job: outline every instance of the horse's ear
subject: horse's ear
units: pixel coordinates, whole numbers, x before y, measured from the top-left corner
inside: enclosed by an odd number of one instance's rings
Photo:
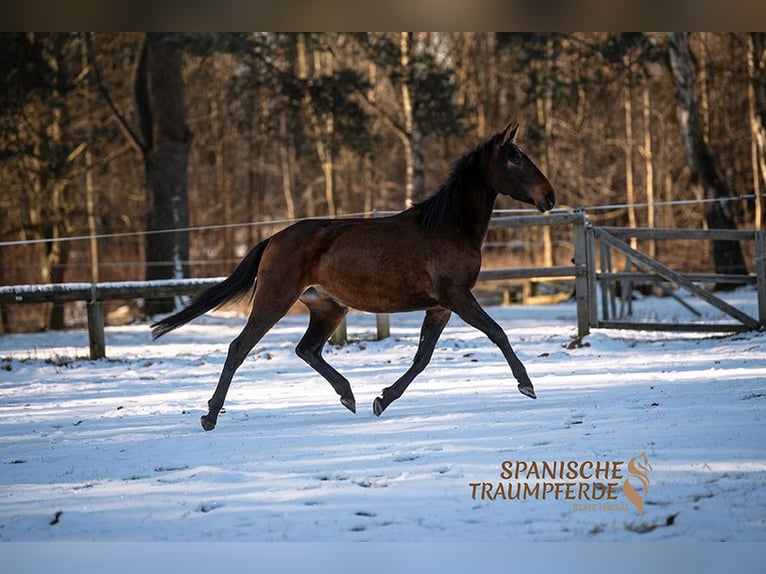
[[[510,142],[512,143],[515,139],[519,126],[518,124],[514,125],[515,124],[508,124],[504,131],[502,138],[501,147],[505,145]]]

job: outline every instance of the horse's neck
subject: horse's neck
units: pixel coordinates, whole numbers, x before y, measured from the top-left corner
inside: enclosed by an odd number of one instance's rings
[[[454,195],[453,200],[457,203],[452,211],[456,219],[456,223],[462,234],[481,244],[485,238],[497,194],[482,181],[478,180],[466,185]]]

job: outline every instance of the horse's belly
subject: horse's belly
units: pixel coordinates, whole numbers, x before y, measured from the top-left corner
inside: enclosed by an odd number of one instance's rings
[[[395,313],[422,310],[438,306],[438,302],[434,298],[427,296],[412,296],[405,298],[394,298],[382,296],[371,296],[365,293],[350,293],[348,292],[334,293],[328,290],[328,294],[342,304],[354,309],[371,313]]]
[[[388,276],[362,277],[345,274],[342,277],[338,275],[320,282],[316,286],[341,303],[349,307],[363,311],[377,313],[389,313],[411,311],[425,309],[437,306],[438,302],[425,282],[403,280],[399,281]]]
[[[349,307],[367,312],[384,313],[403,312],[430,308],[438,305],[431,279],[424,268],[403,267],[400,260],[397,264],[386,264],[374,265],[370,258],[363,261],[336,262],[321,266],[317,286],[338,301]]]

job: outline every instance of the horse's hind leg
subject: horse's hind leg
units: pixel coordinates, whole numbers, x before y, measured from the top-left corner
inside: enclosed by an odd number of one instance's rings
[[[248,354],[261,338],[285,315],[297,298],[297,294],[293,296],[283,294],[278,296],[273,289],[267,289],[263,283],[259,283],[254,297],[252,309],[248,320],[242,332],[230,344],[226,360],[217,385],[213,395],[208,402],[209,412],[201,418],[201,425],[208,432],[216,426],[218,416],[224,404],[226,396],[234,374]]]
[[[328,339],[339,325],[348,312],[348,308],[338,303],[329,297],[311,288],[300,299],[308,308],[310,312],[310,319],[308,329],[296,348],[297,355],[301,358],[329,382],[340,397],[340,402],[352,412],[356,413],[356,403],[348,380],[326,362],[321,353],[324,346]]]
[[[451,315],[451,310],[444,308],[435,308],[427,311],[421,330],[419,345],[412,365],[408,371],[403,375],[391,386],[383,390],[380,396],[373,401],[373,410],[376,416],[380,416],[390,403],[399,398],[417,375],[423,371],[430,361],[437,342]]]

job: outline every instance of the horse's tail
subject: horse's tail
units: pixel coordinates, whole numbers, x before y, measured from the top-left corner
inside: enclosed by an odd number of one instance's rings
[[[207,312],[227,302],[239,300],[245,297],[253,289],[263,253],[270,239],[268,239],[256,245],[245,257],[230,276],[220,283],[209,288],[198,295],[182,310],[155,323],[151,327],[153,340],[189,322]]]

